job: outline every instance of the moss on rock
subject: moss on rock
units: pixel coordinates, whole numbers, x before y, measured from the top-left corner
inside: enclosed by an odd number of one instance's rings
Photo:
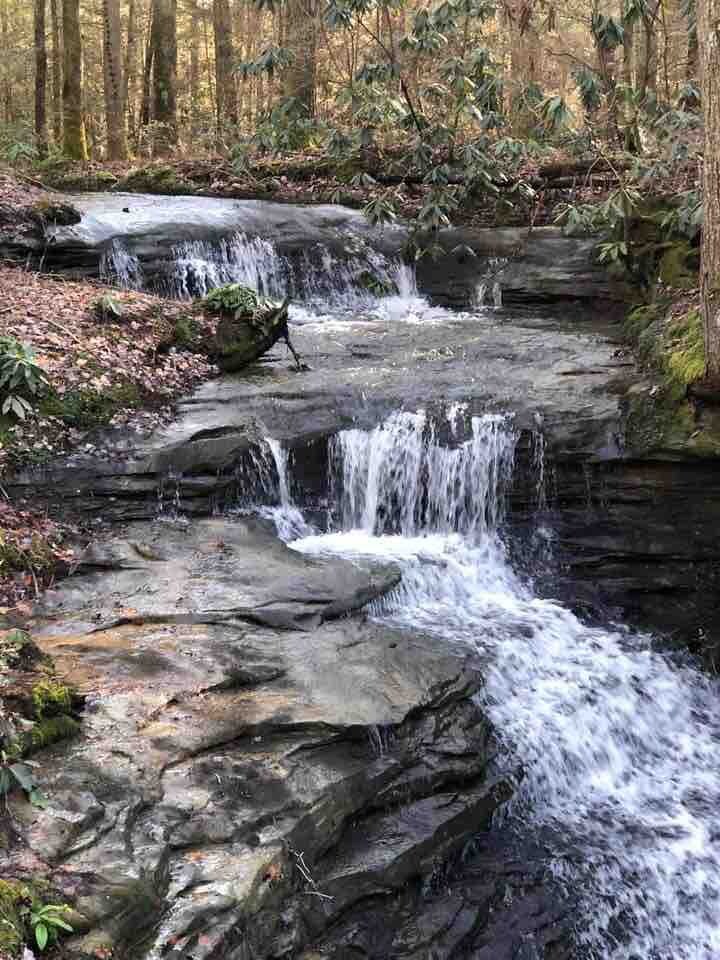
[[[19,957],[26,939],[24,921],[20,910],[32,901],[31,889],[23,883],[5,880],[0,880],[0,956]]]
[[[697,262],[698,252],[686,242],[676,242],[667,248],[660,259],[659,268],[659,276],[663,284],[674,289],[683,290],[691,290],[698,286],[698,266]]]
[[[144,167],[133,169],[117,184],[117,188],[122,191],[155,193],[162,194],[192,194],[196,192],[193,182],[183,178],[172,166],[163,164],[155,164]]]
[[[646,390],[630,395],[626,423],[626,442],[631,449],[675,451],[698,456],[720,456],[720,435],[712,418],[707,417],[688,399],[688,388],[703,377],[705,368],[704,337],[700,312],[686,299],[682,307],[676,300],[635,307],[625,318],[624,329],[642,363],[658,375],[660,383],[651,391]]]
[[[35,716],[38,721],[48,717],[54,717],[71,712],[73,704],[73,690],[65,684],[51,679],[43,679],[33,687],[32,694]]]

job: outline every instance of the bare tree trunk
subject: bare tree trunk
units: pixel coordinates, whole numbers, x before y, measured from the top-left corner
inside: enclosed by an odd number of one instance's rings
[[[127,40],[125,54],[125,62],[123,74],[123,98],[128,132],[131,142],[135,142],[136,136],[136,114],[135,110],[137,71],[137,52],[138,30],[136,0],[129,0],[128,5]]]
[[[0,92],[3,114],[4,123],[11,123],[11,85],[9,73],[9,66],[7,58],[3,58],[2,65],[2,88]],[[7,0],[0,0],[0,40],[2,44],[2,50],[9,51],[9,23],[7,5]]]
[[[697,26],[688,23],[687,44],[687,58],[685,76],[687,82],[699,80],[699,60],[698,39]]]
[[[657,29],[660,10],[660,0],[647,0],[642,17],[644,32],[644,57],[638,86],[641,100],[648,96],[657,97],[658,57]]]
[[[189,90],[190,138],[193,142],[198,135],[199,129],[200,76],[200,46],[199,25],[197,21],[197,9],[194,7],[192,27],[189,42]]]
[[[53,140],[56,145],[60,145],[62,141],[62,60],[60,34],[60,29],[57,0],[50,0],[52,43],[52,102],[53,124]]]
[[[155,140],[155,152],[159,155],[167,154],[177,141],[177,9],[176,0],[153,0],[152,40],[153,56],[152,70],[153,74],[153,119],[157,126],[157,134]]]
[[[720,88],[720,0],[699,0],[697,7],[698,32],[704,125],[703,195],[704,201],[704,219],[702,235],[700,282],[705,343],[707,376],[720,382],[720,98],[717,93]]]
[[[314,117],[316,108],[317,28],[317,14],[315,0],[287,0],[285,7],[286,44],[292,56],[292,60],[284,74],[284,95],[295,99],[306,117]]]
[[[628,91],[634,87],[635,65],[635,21],[623,22],[622,16],[625,3],[620,4],[620,21],[623,25],[623,52],[622,75],[623,84]],[[637,119],[637,109],[630,97],[626,97],[626,105],[624,109],[624,148],[630,152],[638,154],[642,149],[640,134]]]
[[[213,112],[217,117],[218,105],[217,92],[214,77],[214,68],[213,59],[210,52],[211,48],[208,26],[208,18],[203,16],[204,64],[208,87],[213,108]]]
[[[47,107],[46,93],[47,85],[46,9],[46,0],[34,0],[34,32],[35,54],[35,133],[38,153],[41,158],[46,158],[48,150]]]
[[[154,55],[153,38],[153,13],[151,7],[147,28],[147,34],[145,46],[145,54],[143,68],[143,83],[142,94],[141,115],[140,122],[141,126],[146,126],[150,123],[151,117],[151,81]]]
[[[63,88],[64,152],[70,159],[87,160],[87,146],[84,123],[82,97],[82,43],[79,14],[79,0],[63,0]]]
[[[237,101],[233,70],[234,49],[233,44],[233,27],[229,0],[213,0],[213,17],[215,56],[215,71],[217,98],[217,120],[218,142],[222,142],[222,129],[228,126],[236,127],[238,120]]]
[[[119,0],[103,0],[103,70],[105,105],[107,132],[107,158],[111,160],[124,160],[127,156],[127,145],[125,128],[124,83],[122,65],[120,6]]]

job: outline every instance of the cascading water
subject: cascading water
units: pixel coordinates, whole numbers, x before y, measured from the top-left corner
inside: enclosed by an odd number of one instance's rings
[[[511,568],[501,535],[504,495],[511,477],[517,433],[510,418],[488,416],[471,419],[469,440],[442,445],[439,426],[422,413],[395,414],[373,431],[350,430],[338,435],[332,449],[333,486],[337,504],[328,534],[305,537],[291,545],[304,553],[392,558],[403,568],[402,586],[373,613],[393,623],[463,641],[482,652],[487,668],[484,704],[513,763],[520,762],[525,773],[507,813],[508,826],[536,832],[551,851],[553,872],[578,898],[577,957],[599,960],[716,960],[720,955],[720,832],[716,824],[720,759],[720,690],[714,681],[652,649],[648,638],[618,629],[589,627],[555,601],[537,598]],[[287,470],[287,458],[275,457],[279,470]],[[542,445],[535,443],[535,457],[541,459]]]
[[[160,284],[165,294],[182,299],[204,297],[214,288],[229,283],[240,283],[255,290],[262,296],[279,299],[289,296],[294,302],[290,317],[296,321],[306,321],[321,315],[363,314],[367,316],[391,319],[418,318],[427,310],[427,303],[418,295],[414,267],[399,261],[389,260],[377,251],[365,248],[346,258],[335,257],[328,248],[317,245],[297,261],[282,256],[271,241],[238,233],[214,242],[196,240],[183,242],[173,249],[173,268]],[[103,277],[127,289],[143,289],[147,284],[140,262],[122,243],[114,239],[103,255],[100,272]]]
[[[103,254],[101,259],[99,272],[101,277],[116,284],[123,289],[139,290],[144,287],[145,280],[142,267],[137,256],[130,253],[120,240],[112,241]]]

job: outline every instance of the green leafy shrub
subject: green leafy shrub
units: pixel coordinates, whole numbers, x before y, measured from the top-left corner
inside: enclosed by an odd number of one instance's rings
[[[0,413],[5,416],[13,416],[20,420],[25,420],[32,412],[37,399],[46,391],[48,384],[44,371],[37,363],[33,349],[12,337],[0,337]]]
[[[227,313],[251,316],[255,314],[261,304],[256,291],[237,283],[219,287],[212,290],[205,300],[205,306],[210,312],[223,314]]]
[[[123,315],[123,311],[121,303],[111,293],[106,293],[95,301],[94,310],[96,316],[100,321],[109,322],[121,319]]]
[[[29,924],[33,931],[35,942],[40,950],[44,950],[47,945],[57,942],[61,931],[73,933],[73,929],[66,921],[64,917],[68,909],[67,905],[51,904],[38,904],[32,906],[29,915]]]
[[[47,902],[47,885],[39,880],[16,881],[0,880],[0,955],[11,957],[20,957],[23,947],[32,943],[40,950],[57,943],[62,934],[75,932],[68,921],[74,914],[67,905]]]

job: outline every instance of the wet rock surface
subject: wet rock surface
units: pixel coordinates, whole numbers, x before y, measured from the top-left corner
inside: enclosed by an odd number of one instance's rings
[[[230,200],[181,196],[167,197],[137,194],[87,194],[68,197],[83,218],[79,224],[51,226],[44,238],[11,238],[1,247],[7,256],[42,258],[46,268],[76,276],[98,276],[104,256],[113,243],[119,243],[139,264],[148,282],[162,288],[175,268],[178,245],[194,241],[217,243],[238,232],[270,241],[282,257],[321,260],[327,253],[342,260],[371,248],[391,258],[403,256],[409,232],[401,226],[371,227],[361,212],[336,205],[302,206],[251,200]],[[623,300],[626,292],[622,284],[612,279],[594,257],[595,241],[564,236],[560,228],[542,227],[531,229],[515,228],[447,229],[433,240],[446,252],[442,256],[422,259],[417,277],[422,291],[442,303],[456,306],[468,304],[484,275],[497,270],[498,260],[507,261],[501,275],[507,299],[523,301],[564,300]],[[462,248],[472,249],[474,256],[455,252]]]
[[[561,598],[590,617],[611,613],[673,633],[684,642],[717,623],[718,558],[714,535],[720,492],[714,464],[676,450],[634,448],[625,431],[627,394],[650,389],[622,352],[613,327],[578,314],[571,317],[485,313],[407,323],[396,321],[306,323],[292,337],[311,370],[296,372],[282,348],[244,375],[209,383],[182,405],[176,423],[148,438],[107,437],[87,454],[7,483],[12,494],[50,497],[66,511],[125,524],[121,533],[92,545],[76,575],[48,594],[31,627],[38,642],[86,699],[82,736],[43,753],[39,777],[51,804],[41,812],[13,796],[12,812],[23,839],[6,850],[9,870],[49,872],[87,920],[69,945],[76,954],[108,949],[136,958],[364,958],[558,960],[572,956],[573,903],[548,875],[546,853],[533,841],[488,828],[523,773],[509,766],[481,706],[484,663],[465,646],[366,620],[362,606],[394,589],[400,576],[393,565],[307,559],[286,548],[262,521],[211,513],[255,501],[279,481],[264,438],[272,437],[289,451],[294,498],[320,526],[332,503],[327,446],[338,429],[373,426],[395,409],[441,411],[463,403],[465,417],[490,410],[511,412],[520,435],[506,532],[517,564],[535,575],[538,591]],[[451,445],[464,439],[445,425],[440,441]]]
[[[459,855],[511,793],[509,775],[492,771],[496,750],[493,734],[474,699],[482,685],[481,671],[465,649],[356,618],[330,621],[398,580],[394,569],[365,570],[347,561],[313,562],[284,548],[261,523],[217,519],[195,524],[130,525],[129,537],[89,552],[82,571],[51,593],[32,626],[41,648],[53,657],[59,676],[71,677],[88,704],[82,734],[60,752],[45,751],[38,777],[50,803],[41,811],[12,796],[10,813],[22,827],[23,843],[4,853],[7,870],[52,870],[56,885],[84,916],[84,929],[67,946],[74,954],[114,948],[131,956],[293,957],[313,942],[323,943],[320,956],[341,956],[334,931],[365,900],[378,901],[383,922],[403,939],[409,901],[422,901],[422,880]],[[456,938],[457,911],[451,902],[449,918],[428,918],[425,940]]]

